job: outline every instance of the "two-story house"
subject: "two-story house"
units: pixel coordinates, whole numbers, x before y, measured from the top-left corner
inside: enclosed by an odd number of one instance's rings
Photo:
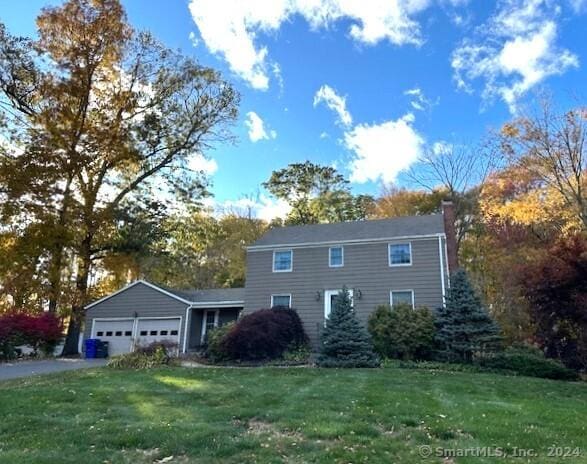
[[[244,289],[174,290],[139,281],[88,306],[84,336],[109,341],[111,354],[130,351],[136,343],[144,344],[165,339],[177,342],[181,353],[197,348],[205,343],[207,332],[212,328],[237,318],[239,314],[270,307],[290,307],[297,309],[314,348],[338,292],[345,285],[352,295],[354,308],[363,323],[377,305],[404,302],[414,306],[441,307],[449,281],[450,272],[456,267],[456,249],[453,204],[443,203],[443,214],[324,224],[272,228],[260,239],[247,248],[246,284]]]

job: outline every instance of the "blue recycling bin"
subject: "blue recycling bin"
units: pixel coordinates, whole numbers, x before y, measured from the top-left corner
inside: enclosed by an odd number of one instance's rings
[[[85,340],[85,357],[91,359],[96,358],[97,354],[98,344],[99,346],[100,340],[98,339],[89,339]]]

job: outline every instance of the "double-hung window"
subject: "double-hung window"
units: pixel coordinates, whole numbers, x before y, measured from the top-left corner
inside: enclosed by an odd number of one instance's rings
[[[344,250],[342,246],[338,246],[334,247],[329,247],[329,267],[344,267]]]
[[[411,243],[400,243],[396,244],[389,244],[388,248],[389,252],[389,266],[408,266],[412,264]]]
[[[392,307],[401,304],[406,304],[414,308],[414,294],[413,290],[402,290],[398,291],[390,291],[390,303]]]
[[[274,308],[291,308],[291,295],[289,294],[276,294],[271,296],[271,307]]]
[[[274,251],[273,256],[273,272],[288,272],[292,271],[293,261],[293,250],[283,250],[281,251]]]

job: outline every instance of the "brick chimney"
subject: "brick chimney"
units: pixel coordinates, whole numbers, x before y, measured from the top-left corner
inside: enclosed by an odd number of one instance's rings
[[[447,252],[449,273],[451,274],[457,270],[459,266],[458,264],[456,235],[455,220],[456,221],[454,204],[450,201],[442,200],[441,207],[443,216],[445,233],[446,235],[446,246]]]

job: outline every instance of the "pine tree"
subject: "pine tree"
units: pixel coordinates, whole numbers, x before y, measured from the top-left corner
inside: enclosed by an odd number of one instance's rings
[[[321,336],[320,351],[317,362],[320,367],[378,367],[380,363],[378,357],[374,352],[372,342],[368,333],[358,320],[353,310],[350,295],[347,288],[343,287],[336,300],[333,308],[326,322],[326,326]]]
[[[447,293],[444,307],[438,310],[436,322],[437,327],[436,340],[441,350],[449,360],[455,360],[467,362],[471,362],[475,353],[491,351],[496,348],[500,340],[500,330],[497,324],[491,317],[473,288],[464,270],[458,270],[451,278],[451,286]]]

